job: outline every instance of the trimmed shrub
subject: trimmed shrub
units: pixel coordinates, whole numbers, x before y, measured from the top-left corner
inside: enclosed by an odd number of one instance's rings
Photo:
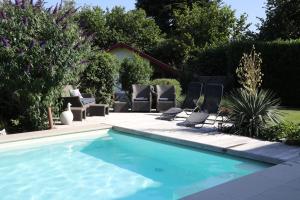
[[[122,85],[122,89],[126,91],[131,92],[132,88],[132,84],[148,84],[153,73],[153,70],[149,63],[138,56],[136,54],[134,57],[130,58],[125,58],[122,63],[121,65],[120,74],[120,81]]]
[[[262,133],[262,137],[260,138],[272,141],[278,141],[284,139],[285,139],[288,144],[296,144],[300,145],[300,129],[299,125],[289,122],[285,123],[281,123],[277,125],[264,129]]]
[[[300,40],[291,40],[289,41],[259,42],[234,42],[230,44],[205,50],[198,50],[191,53],[190,59],[186,62],[185,67],[189,74],[206,75],[210,76],[215,75],[227,76],[235,81],[235,85],[237,85],[237,78],[235,74],[236,69],[239,65],[240,60],[244,52],[250,52],[253,45],[255,45],[256,51],[261,52],[262,64],[262,73],[264,74],[262,87],[270,89],[280,96],[282,101],[282,105],[298,107],[300,106],[300,89],[299,85],[300,63]]]
[[[175,87],[176,93],[176,98],[180,98],[181,96],[182,89],[179,81],[175,79],[155,79],[151,81],[151,85],[173,85]]]
[[[0,4],[0,106],[0,119],[2,119],[8,132],[16,132],[40,130],[47,128],[47,107],[51,106],[55,113],[59,107],[59,100],[63,86],[76,81],[78,74],[84,70],[85,66],[82,60],[90,53],[90,45],[86,37],[82,36],[78,27],[69,17],[76,11],[72,9],[66,10],[61,10],[57,7],[53,10],[43,8],[43,1],[38,1],[34,4],[28,0],[13,2],[5,1]]]
[[[114,90],[115,83],[118,77],[120,66],[119,61],[112,55],[108,53],[104,52],[96,52],[89,61],[89,63],[87,67],[83,73],[80,80],[80,87],[82,91],[86,93],[93,94],[96,98],[97,103],[109,104],[111,103]]]

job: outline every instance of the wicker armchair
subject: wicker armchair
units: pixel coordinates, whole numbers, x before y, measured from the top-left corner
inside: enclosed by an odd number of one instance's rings
[[[151,87],[146,85],[141,85],[135,84],[133,85],[132,86],[132,111],[137,112],[150,112],[151,110],[152,98],[151,91]]]
[[[157,95],[156,104],[156,109],[159,113],[161,111],[165,111],[173,107],[176,107],[176,98],[175,87],[171,85],[156,85],[156,91]]]

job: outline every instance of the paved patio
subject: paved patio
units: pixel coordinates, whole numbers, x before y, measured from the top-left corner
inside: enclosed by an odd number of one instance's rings
[[[92,131],[103,129],[107,129],[112,127],[117,130],[127,132],[145,137],[166,141],[170,141],[178,144],[220,152],[272,163],[276,164],[280,164],[262,171],[218,186],[185,198],[187,200],[201,199],[210,200],[268,200],[284,199],[293,200],[299,200],[300,192],[300,147],[292,146],[288,146],[281,143],[262,141],[240,136],[218,133],[215,127],[211,126],[206,126],[202,129],[181,127],[176,125],[184,119],[178,119],[174,121],[165,121],[154,119],[160,114],[156,113],[112,113],[105,117],[90,117],[86,120],[82,122],[74,122],[72,126],[56,125],[54,130],[36,132],[12,135],[4,136],[0,136],[0,143],[14,142],[20,140],[70,134],[75,132]]]

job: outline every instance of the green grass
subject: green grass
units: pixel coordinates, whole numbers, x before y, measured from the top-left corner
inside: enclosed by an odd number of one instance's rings
[[[298,124],[300,124],[300,109],[279,109],[282,111],[283,115],[283,120],[291,122]]]

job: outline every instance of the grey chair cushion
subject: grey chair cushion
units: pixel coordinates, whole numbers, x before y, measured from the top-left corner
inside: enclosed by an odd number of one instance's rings
[[[88,104],[92,104],[95,103],[95,98],[80,98],[80,102],[84,105]]]
[[[148,101],[150,99],[143,97],[137,97],[139,98],[134,98],[134,101]]]
[[[171,101],[173,99],[165,98],[159,98],[159,101]]]

